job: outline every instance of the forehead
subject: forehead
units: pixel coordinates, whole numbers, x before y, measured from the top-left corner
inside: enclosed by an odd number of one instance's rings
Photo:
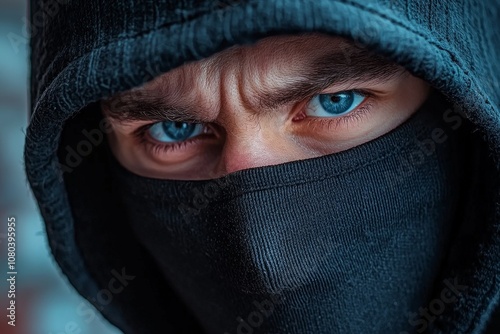
[[[235,46],[211,57],[206,60],[207,66],[213,65],[220,65],[220,63],[237,63],[245,69],[253,69],[252,65],[268,69],[278,67],[282,69],[289,69],[295,65],[302,63],[307,63],[309,59],[314,59],[324,54],[348,48],[355,48],[354,45],[339,37],[317,34],[302,34],[304,35],[286,36],[273,36],[262,39],[252,45],[240,46]]]
[[[160,76],[141,87],[147,90],[164,90],[164,93],[182,90],[193,86],[195,82],[213,86],[221,76],[237,75],[244,76],[247,81],[256,79],[263,80],[298,75],[304,70],[311,61],[329,53],[337,53],[346,57],[362,50],[343,38],[319,34],[301,34],[303,35],[273,36],[264,38],[251,45],[235,46],[198,61],[187,63]],[[266,82],[259,82],[259,86],[267,86]]]

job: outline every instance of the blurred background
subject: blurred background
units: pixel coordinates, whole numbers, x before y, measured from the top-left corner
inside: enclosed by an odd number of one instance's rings
[[[61,273],[50,253],[43,225],[29,188],[24,172],[22,158],[27,117],[29,41],[26,37],[27,7],[25,0],[0,0],[0,220],[0,266],[1,270],[0,293],[0,334],[111,334],[122,333],[106,322],[92,306],[79,296]],[[7,307],[7,219],[12,216],[16,217],[16,265],[17,269],[16,292],[16,327],[8,326]],[[79,311],[93,309],[93,317],[79,315]]]

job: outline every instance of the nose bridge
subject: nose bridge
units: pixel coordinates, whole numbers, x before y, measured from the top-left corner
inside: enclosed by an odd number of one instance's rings
[[[256,117],[252,117],[252,121],[246,119],[247,123],[243,122],[237,122],[242,124],[234,124],[230,126],[227,132],[224,147],[221,154],[220,161],[220,167],[224,173],[228,173],[251,168],[277,164],[288,161],[282,149],[286,147],[282,143],[284,139],[276,135],[271,135],[272,129],[267,128],[271,125],[259,123]]]
[[[239,63],[230,62],[221,70],[220,85],[220,105],[218,121],[225,130],[225,140],[218,166],[219,172],[225,174],[251,168],[278,164],[294,160],[294,146],[288,137],[283,135],[282,128],[285,124],[284,114],[277,110],[272,113],[261,109],[253,94],[261,88],[265,77],[255,67],[245,66],[253,70],[242,71]],[[248,61],[248,55],[241,55],[241,62]]]

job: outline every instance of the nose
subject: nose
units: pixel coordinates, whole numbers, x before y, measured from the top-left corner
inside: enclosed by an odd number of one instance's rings
[[[223,149],[222,150],[217,168],[217,174],[222,175],[242,170],[253,168],[280,164],[305,158],[301,151],[290,137],[279,133],[277,129],[268,123],[263,122],[258,124],[248,124],[231,132],[227,132]]]

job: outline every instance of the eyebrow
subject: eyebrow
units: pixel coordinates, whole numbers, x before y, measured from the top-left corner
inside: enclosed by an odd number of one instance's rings
[[[348,46],[328,52],[315,58],[301,70],[300,75],[293,78],[286,78],[287,82],[285,86],[256,92],[254,97],[263,110],[272,110],[284,105],[304,100],[333,85],[354,84],[360,84],[368,82],[382,83],[401,75],[407,73],[403,67],[376,54],[366,49],[348,44]],[[106,108],[109,116],[119,121],[164,121],[200,123],[213,121],[197,109],[203,109],[203,106],[190,105],[182,106],[167,103],[164,97],[141,89],[129,91],[101,101]]]

